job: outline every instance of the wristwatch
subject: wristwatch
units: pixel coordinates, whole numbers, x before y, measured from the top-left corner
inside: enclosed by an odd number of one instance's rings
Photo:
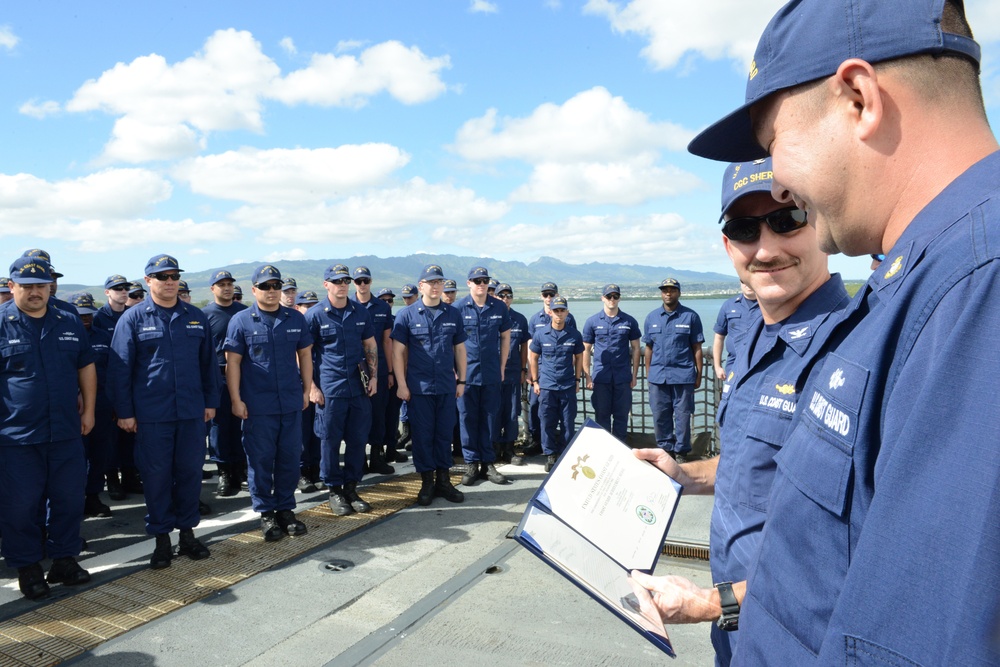
[[[720,601],[722,609],[722,614],[716,622],[717,626],[724,631],[738,631],[740,607],[732,588],[732,582],[723,582],[715,585],[720,595]]]

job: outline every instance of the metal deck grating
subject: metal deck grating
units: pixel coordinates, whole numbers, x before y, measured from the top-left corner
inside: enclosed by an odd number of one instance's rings
[[[45,605],[0,623],[0,665],[14,667],[48,667],[79,655],[110,639],[301,555],[414,504],[421,482],[420,474],[410,473],[364,489],[364,497],[373,506],[370,513],[336,517],[325,503],[297,514],[310,528],[307,535],[266,544],[259,530],[255,529],[213,544],[210,559],[195,561],[182,557],[174,560],[170,568],[156,571],[145,569]]]

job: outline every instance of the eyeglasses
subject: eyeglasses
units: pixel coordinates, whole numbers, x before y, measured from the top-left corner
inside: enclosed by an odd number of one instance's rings
[[[441,279],[433,279],[429,280],[420,281],[426,284],[430,285],[433,287],[443,286],[445,280]]]
[[[383,301],[388,303],[392,303],[394,302],[394,298],[390,297],[380,297]]]
[[[609,300],[619,300],[621,295],[617,294],[608,294],[610,295],[606,295],[603,297]]]
[[[129,286],[118,286],[110,288],[111,291],[120,292],[126,292],[130,289]]]
[[[255,289],[262,291],[280,291],[283,283],[276,281],[270,281],[254,285]]]
[[[160,282],[173,281],[179,281],[180,277],[179,273],[155,273],[150,276]]]
[[[472,283],[479,286],[484,285],[488,285],[490,281],[489,280],[488,278],[476,278],[471,280]]]
[[[512,294],[507,292],[503,292],[498,295],[499,298],[504,299],[512,299],[513,295]]]
[[[541,295],[544,298],[551,298],[556,296],[556,292],[542,292]]]
[[[765,223],[775,234],[786,234],[802,228],[807,224],[807,216],[806,212],[795,207],[789,207],[760,216],[748,216],[730,219],[723,224],[722,233],[730,240],[743,243],[749,243],[756,242],[760,236],[760,224]]]
[[[879,262],[883,262],[885,259],[885,255],[883,254],[871,254],[870,257],[874,260]]]
[[[341,278],[339,279],[335,279],[327,281],[328,282],[335,285],[348,285],[353,281],[349,278]]]
[[[354,283],[359,285],[362,284],[369,284],[371,283],[371,279],[365,278],[358,278],[354,280]]]

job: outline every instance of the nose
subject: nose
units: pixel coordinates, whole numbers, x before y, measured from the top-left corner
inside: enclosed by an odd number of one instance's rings
[[[782,235],[774,233],[766,223],[761,222],[760,237],[758,241],[755,257],[758,261],[765,262],[770,261],[777,257],[781,256]]]
[[[791,192],[781,184],[776,175],[772,182],[771,191],[773,198],[780,203],[794,203]]]

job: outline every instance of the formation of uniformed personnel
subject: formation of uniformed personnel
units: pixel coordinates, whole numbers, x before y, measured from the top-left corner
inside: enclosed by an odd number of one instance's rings
[[[4,483],[0,485],[0,550],[8,566],[18,570],[19,589],[26,598],[35,599],[49,595],[49,584],[77,585],[90,581],[90,574],[75,562],[81,547],[80,526],[83,519],[86,466],[82,437],[93,429],[97,382],[93,357],[84,328],[77,316],[49,306],[51,271],[48,261],[38,256],[17,258],[10,267],[8,287],[14,298],[0,306],[0,380],[5,388],[0,397],[0,470],[4,470]],[[53,560],[47,575],[42,571],[41,562],[47,556]]]
[[[194,536],[193,529],[200,521],[199,500],[205,444],[205,424],[213,418],[219,401],[220,380],[218,364],[207,317],[197,308],[178,299],[177,290],[181,270],[175,258],[164,254],[151,257],[144,270],[150,292],[148,297],[125,312],[115,329],[108,378],[114,408],[121,428],[136,434],[135,459],[143,479],[147,509],[146,531],[155,537],[155,547],[150,563],[154,569],[169,567],[172,555],[170,532],[179,528],[178,553],[197,560],[209,557],[210,551]]]
[[[501,397],[501,386],[509,353],[511,320],[508,309],[500,300],[489,297],[487,290],[490,278],[486,267],[478,266],[470,270],[467,277],[469,294],[453,304],[464,326],[466,361],[466,383],[463,394],[457,401],[458,405],[462,452],[465,465],[461,483],[470,486],[478,479],[485,478],[496,484],[505,484],[507,480],[495,467],[496,454],[494,444]]]
[[[584,350],[582,335],[575,329],[568,326],[569,316],[568,301],[564,296],[554,296],[549,303],[549,322],[533,334],[529,347],[528,360],[532,391],[538,398],[542,437],[542,450],[546,456],[545,471],[549,472],[566,446],[575,433],[575,421],[577,413],[577,395],[582,371],[582,358]]]
[[[396,388],[391,361],[391,333],[392,319],[391,306],[372,295],[371,289],[372,277],[368,267],[360,266],[353,270],[353,280],[355,287],[354,302],[365,309],[373,328],[378,357],[377,378],[377,391],[370,397],[371,407],[371,424],[367,440],[369,447],[368,471],[378,474],[390,474],[396,471],[390,464],[396,461],[387,460],[384,449],[385,425],[384,415],[390,392]]]
[[[632,403],[632,390],[636,386],[640,356],[639,341],[641,334],[639,324],[635,318],[619,309],[621,290],[617,284],[606,284],[602,290],[603,310],[586,319],[582,333],[584,345],[583,370],[587,388],[591,390],[591,401],[595,414],[595,421],[624,443],[628,429],[628,419]]]
[[[507,360],[501,387],[500,402],[495,439],[496,443],[497,460],[515,465],[523,465],[523,458],[514,452],[514,444],[519,434],[519,419],[521,412],[521,387],[527,380],[527,362],[528,348],[527,344],[530,340],[527,319],[511,307],[513,300],[513,289],[509,284],[499,283],[497,287],[497,296],[507,307],[510,318],[509,341]]]
[[[657,446],[683,462],[691,452],[691,416],[694,410],[694,392],[701,383],[703,330],[700,318],[696,312],[680,303],[681,285],[676,279],[668,278],[659,284],[663,305],[647,315],[643,327],[642,341],[645,345],[645,363],[649,393],[649,402],[654,421],[654,427]]]
[[[372,420],[370,396],[377,392],[378,357],[374,330],[365,308],[348,298],[349,287],[352,282],[350,270],[344,264],[335,264],[324,272],[324,284],[328,297],[306,313],[306,323],[314,341],[313,354],[314,380],[311,395],[312,402],[316,403],[316,430],[321,440],[321,477],[330,490],[329,505],[337,516],[370,511],[371,506],[358,495],[357,486],[363,476],[365,449]],[[342,440],[344,444],[343,466],[341,466],[340,448]]]
[[[400,311],[393,326],[392,337],[398,397],[407,403],[412,436],[414,465],[423,480],[417,499],[420,505],[429,505],[436,496],[452,502],[464,502],[464,495],[451,484],[449,471],[452,464],[450,443],[456,416],[456,399],[464,393],[466,372],[465,331],[457,311],[440,300],[445,279],[441,267],[433,264],[424,267],[419,279],[420,299]]]
[[[736,350],[742,346],[742,339],[746,332],[759,314],[759,305],[753,288],[741,281],[741,293],[726,300],[721,307],[714,327],[713,352],[713,365],[717,379],[726,380],[736,360]],[[723,364],[723,353],[725,349],[725,364]]]
[[[209,324],[221,380],[219,407],[209,427],[209,447],[211,460],[217,464],[219,476],[216,494],[221,497],[233,496],[240,491],[241,483],[246,479],[247,461],[241,438],[242,420],[234,412],[230,403],[231,392],[225,375],[226,361],[225,348],[229,323],[234,316],[248,307],[233,300],[235,281],[231,273],[225,270],[215,270],[210,279],[210,288],[214,299],[202,309]]]
[[[229,322],[225,341],[226,377],[232,413],[243,422],[243,445],[249,465],[248,483],[254,511],[261,514],[261,529],[265,541],[277,541],[285,535],[298,536],[307,533],[307,527],[296,518],[294,493],[297,486],[302,448],[302,411],[308,406],[312,379],[312,339],[303,314],[294,309],[280,305],[281,273],[270,264],[256,267],[252,277],[254,304],[233,315]]]

